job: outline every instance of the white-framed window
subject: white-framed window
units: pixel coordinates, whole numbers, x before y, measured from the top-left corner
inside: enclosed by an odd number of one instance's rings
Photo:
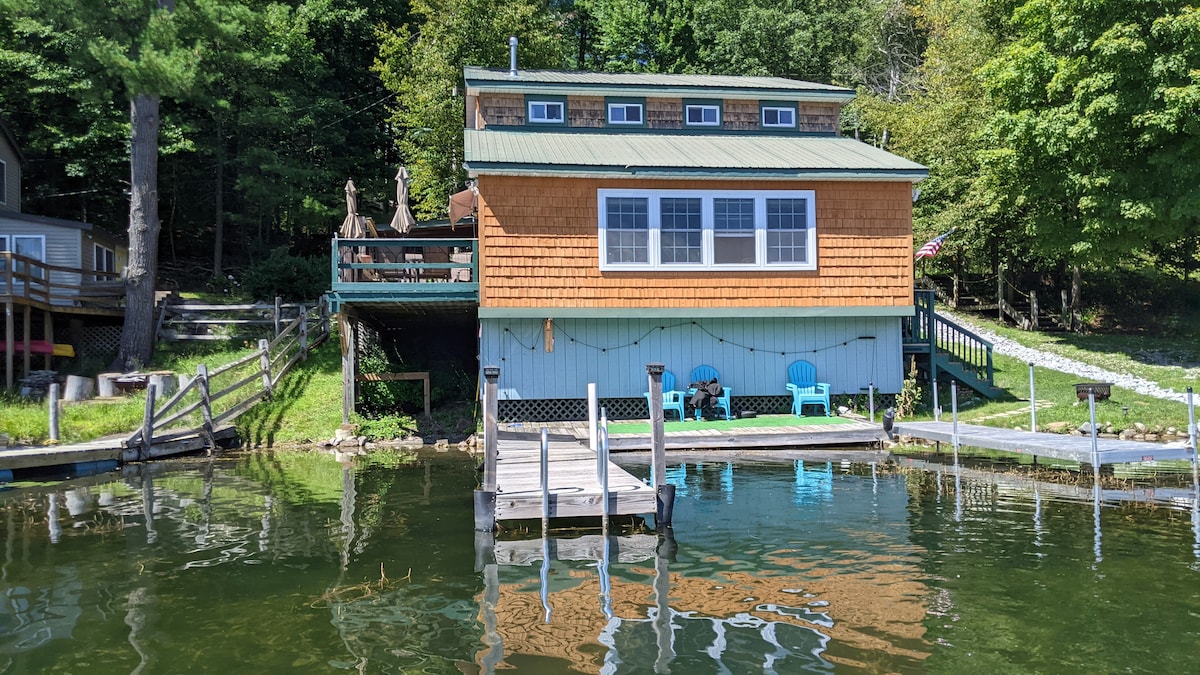
[[[772,128],[794,128],[796,125],[796,108],[790,107],[764,106],[761,111],[762,117],[762,126]]]
[[[564,103],[560,101],[542,101],[530,100],[528,103],[528,121],[532,123],[561,123],[564,121],[565,109]]]
[[[720,107],[716,105],[698,104],[690,104],[685,106],[685,123],[689,126],[719,126],[720,122]]]
[[[45,235],[31,235],[13,234],[11,235],[0,235],[0,251],[6,251],[45,263]],[[14,261],[14,272],[20,273],[26,272],[27,264],[20,261]],[[34,273],[40,278],[43,270],[39,267],[34,269]],[[6,271],[4,263],[0,261],[0,271]]]
[[[639,103],[608,103],[608,122],[611,124],[618,124],[641,125],[643,122],[643,105]]]
[[[116,273],[116,268],[115,251],[99,244],[94,244],[94,270],[99,272]],[[104,274],[94,276],[96,281],[113,281],[115,277],[110,274]]]
[[[740,191],[598,189],[600,269],[617,271],[815,270],[817,265],[816,248],[815,194],[812,190]]]

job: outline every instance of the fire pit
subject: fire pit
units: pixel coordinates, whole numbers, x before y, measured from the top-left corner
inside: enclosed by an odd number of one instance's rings
[[[1108,399],[1110,396],[1112,383],[1076,383],[1075,386],[1077,398],[1082,401],[1088,400],[1088,395],[1089,389],[1093,392],[1095,400],[1099,401]]]

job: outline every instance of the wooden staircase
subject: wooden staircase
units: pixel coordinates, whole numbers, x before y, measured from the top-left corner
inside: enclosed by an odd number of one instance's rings
[[[1004,392],[994,385],[994,372],[992,352],[992,344],[958,324],[937,314],[935,308],[935,291],[919,289],[914,291],[915,316],[904,320],[902,326],[903,352],[906,357],[910,355],[916,356],[931,383],[937,380],[939,373],[944,373],[989,398],[996,398]]]

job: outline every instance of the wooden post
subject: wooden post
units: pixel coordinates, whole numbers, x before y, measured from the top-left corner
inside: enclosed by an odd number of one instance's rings
[[[657,487],[665,483],[665,445],[664,414],[662,404],[662,375],[665,369],[664,364],[655,362],[646,364],[650,405],[651,440],[652,450],[652,486]]]
[[[274,323],[274,333],[275,337],[278,337],[281,331],[281,322],[282,318],[281,314],[282,310],[280,297],[276,296],[274,300],[274,311],[273,315]]]
[[[60,386],[56,381],[50,384],[48,396],[47,395],[49,410],[49,441],[53,444],[59,443],[59,407],[58,403]]]
[[[139,457],[140,460],[149,458],[153,441],[153,429],[156,389],[153,384],[149,384],[146,389],[146,399],[145,403],[141,442]]]
[[[1030,320],[1032,330],[1039,330],[1039,309],[1036,289],[1031,289],[1029,294],[1030,296]]]
[[[1061,292],[1061,304],[1062,308],[1060,320],[1063,327],[1070,330],[1070,309],[1068,295],[1068,291],[1064,288]]]
[[[646,364],[650,396],[652,463],[652,484],[656,490],[656,528],[662,529],[671,525],[673,514],[675,487],[666,483],[666,473],[664,415],[662,405],[662,375],[665,368],[662,363],[653,362]]]
[[[1005,281],[1004,276],[1005,266],[1002,264],[997,267],[997,284],[998,312],[998,320],[1002,325],[1004,321],[1004,308],[1005,304],[1004,291]]]
[[[262,382],[263,388],[267,393],[267,399],[270,400],[273,395],[273,391],[271,371],[271,358],[269,348],[269,342],[265,339],[260,339],[258,345],[260,352],[260,368],[262,376]]]
[[[12,302],[5,303],[5,339],[6,343],[5,358],[6,386],[6,390],[12,390],[14,386],[14,370],[15,338],[14,311]]]
[[[52,311],[48,310],[44,312],[43,323],[43,332],[44,340],[53,347],[54,342],[53,319]],[[44,354],[44,362],[43,369],[50,370],[52,366],[52,359],[53,353]]]
[[[306,362],[308,350],[308,335],[307,310],[305,306],[301,304],[300,309],[299,338],[300,360]]]
[[[341,345],[342,359],[343,394],[343,411],[342,422],[343,426],[349,425],[350,414],[355,410],[356,346],[356,341],[354,333],[354,323],[345,311],[338,313],[339,321],[339,337]]]
[[[491,532],[495,529],[496,478],[496,468],[498,448],[497,434],[498,430],[497,412],[498,408],[498,379],[500,372],[499,366],[484,366],[484,451],[483,474],[481,488],[474,491],[474,510],[475,530],[483,532]]]
[[[29,377],[31,366],[31,329],[32,307],[29,305],[25,305],[23,315],[23,345],[24,349],[23,358],[23,377]]]
[[[201,405],[202,421],[203,419],[202,433],[209,447],[210,451],[216,448],[210,391],[210,382],[206,364],[197,365],[196,381]]]
[[[484,427],[485,455],[483,489],[487,491],[496,492],[496,465],[498,449],[498,379],[501,369],[497,366],[484,366],[485,386],[485,414]]]
[[[1081,271],[1079,265],[1074,265],[1072,269],[1071,300],[1070,329],[1073,331],[1081,329],[1082,321],[1081,315],[1082,293]]]

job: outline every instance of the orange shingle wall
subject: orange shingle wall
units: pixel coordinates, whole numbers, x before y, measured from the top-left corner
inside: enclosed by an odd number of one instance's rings
[[[910,183],[872,182],[698,181],[481,176],[478,180],[480,228],[480,305],[493,308],[549,307],[611,308],[911,306],[913,273]],[[602,272],[599,268],[597,194],[598,188],[677,189],[812,189],[816,195],[818,270],[808,272]]]

